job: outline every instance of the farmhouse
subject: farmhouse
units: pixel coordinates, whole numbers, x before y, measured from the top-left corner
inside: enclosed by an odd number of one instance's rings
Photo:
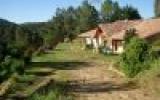
[[[102,46],[104,46],[110,49],[112,49],[112,43],[111,41],[113,40],[109,40],[112,38],[110,38],[111,36],[120,32],[124,30],[127,30],[128,28],[133,26],[134,25],[138,24],[141,21],[137,20],[120,20],[115,22],[109,23],[99,24],[97,28],[94,29],[84,33],[80,34],[79,37],[82,38],[84,44],[88,46],[89,45],[93,45],[93,48],[97,49]]]
[[[82,38],[82,42],[86,44],[84,45],[88,47],[93,47],[94,49],[98,49],[98,47],[102,45],[103,38],[105,38],[104,31],[103,33],[102,27],[101,29],[98,25],[98,27],[94,29],[87,32],[83,33],[78,36],[80,38]]]
[[[157,39],[160,39],[160,19],[151,19],[147,20],[144,20],[139,23],[140,24],[135,25],[132,27],[129,28],[134,28],[136,30],[136,34],[141,38],[143,38],[150,42],[152,42]],[[118,54],[123,52],[124,50],[123,51],[123,46],[124,38],[126,30],[123,30],[115,34],[113,34],[110,38],[110,40],[112,44],[112,49],[113,53],[118,53]]]
[[[97,28],[94,29],[79,35],[80,39],[81,37],[86,46],[92,45],[94,49],[98,49],[101,46],[105,46],[105,47],[110,49],[113,53],[118,54],[122,53],[124,51],[123,48],[124,38],[126,30],[133,28],[136,30],[137,35],[141,38],[147,39],[146,40],[151,42],[155,40],[156,39],[160,39],[160,18],[156,18],[158,19],[139,20],[120,20],[115,22],[102,24],[99,24]]]

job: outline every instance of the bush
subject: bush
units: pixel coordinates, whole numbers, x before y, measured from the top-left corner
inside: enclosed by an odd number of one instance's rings
[[[149,69],[150,53],[149,47],[147,43],[142,39],[140,39],[137,37],[133,37],[130,41],[126,46],[125,48],[125,52],[121,55],[121,62],[122,60],[121,64],[123,72],[129,77],[133,77],[137,75],[139,73],[147,69]]]
[[[132,28],[134,29],[130,29],[126,31],[124,39],[125,40],[125,44],[126,46],[129,42],[130,44],[130,41],[132,38],[137,36],[136,31],[136,29]]]
[[[152,93],[153,95],[154,93],[156,97],[157,96],[158,99],[153,99],[155,100],[159,100],[160,96],[159,94],[160,90],[159,80],[160,76],[160,59],[155,59],[155,60],[151,62],[150,66],[151,66],[150,70],[147,70],[137,75],[135,79],[137,79],[134,81],[138,82],[139,86],[147,91],[150,91],[150,95]]]
[[[16,79],[17,82],[21,83],[25,83],[34,81],[36,78],[36,76],[34,75],[29,75],[23,74],[25,75],[18,75]]]
[[[86,49],[93,49],[93,45],[91,44],[89,45],[88,43],[86,46]]]
[[[43,89],[38,92],[38,91],[30,96],[27,100],[73,100],[73,97],[69,95],[66,94],[67,90],[66,92],[66,83],[61,82],[59,83],[52,83]]]
[[[16,73],[21,74],[23,74],[24,70],[23,67],[24,69],[24,61],[19,59],[13,58],[10,56],[6,56],[8,57],[5,57],[4,61],[0,63],[0,80],[3,81],[5,79],[9,78],[12,74]]]

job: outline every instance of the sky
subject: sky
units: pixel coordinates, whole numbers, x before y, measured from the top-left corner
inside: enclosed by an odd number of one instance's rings
[[[70,6],[72,6],[76,7],[80,5],[83,0],[0,0],[0,18],[6,19],[10,21],[18,23],[29,22],[41,22],[46,21],[52,18],[54,15],[57,7],[58,8],[66,8]],[[136,7],[139,11],[143,18],[147,19],[154,16],[154,9],[153,11],[154,0],[113,0],[119,2],[120,6],[131,5],[134,7]],[[94,0],[95,1],[91,3],[96,6],[97,9],[100,9],[101,0]]]

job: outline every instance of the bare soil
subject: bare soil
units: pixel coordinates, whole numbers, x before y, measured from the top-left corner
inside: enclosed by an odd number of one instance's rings
[[[68,92],[74,95],[75,96],[75,100],[157,100],[152,95],[151,96],[149,91],[147,92],[145,92],[133,82],[126,82],[125,77],[122,76],[114,71],[110,70],[106,65],[100,63],[96,63],[90,62],[91,63],[87,65],[75,70],[76,69],[71,70],[67,70],[66,73],[70,74],[70,76],[68,80],[69,83],[69,87]]]

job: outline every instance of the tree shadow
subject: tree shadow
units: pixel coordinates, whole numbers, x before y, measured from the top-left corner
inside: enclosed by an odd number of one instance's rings
[[[55,51],[64,51],[64,49],[57,48],[55,49],[53,50]]]
[[[55,52],[65,51],[63,50],[65,49],[61,49],[57,48],[58,49],[54,49],[54,51],[52,50],[47,50],[45,54],[55,54]]]
[[[60,70],[71,70],[78,69],[83,67],[87,67],[91,66],[91,63],[87,62],[83,62],[73,61],[67,61],[63,62],[32,62],[30,63],[30,67],[43,67],[48,68],[46,67],[55,69]]]
[[[138,87],[136,83],[132,82],[119,84],[115,84],[115,83],[110,81],[106,82],[96,83],[83,83],[83,79],[82,82],[74,81],[70,82],[72,81],[68,82],[69,83],[68,90],[69,92],[80,93],[93,93],[106,92],[121,91],[128,91],[133,89],[137,89]]]

